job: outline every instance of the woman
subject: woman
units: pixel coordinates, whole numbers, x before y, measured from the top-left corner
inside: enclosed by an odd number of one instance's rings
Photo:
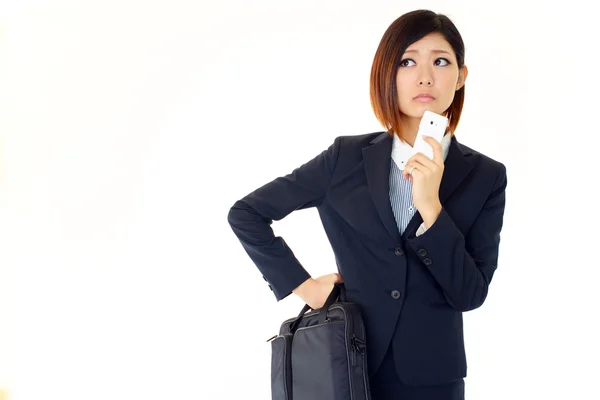
[[[484,301],[497,264],[499,245],[505,205],[506,169],[504,165],[458,142],[454,135],[463,105],[467,68],[464,64],[464,44],[456,28],[446,16],[426,10],[417,10],[400,16],[385,32],[375,55],[371,76],[371,100],[376,117],[386,127],[387,131],[337,137],[328,149],[287,175],[275,179],[234,203],[227,217],[235,234],[268,283],[278,302],[293,292],[314,309],[322,307],[335,282],[344,281],[348,300],[361,306],[366,327],[369,378],[373,400],[398,399],[464,399],[464,379],[467,369],[463,335],[462,313],[480,307]],[[334,252],[339,273],[312,279],[282,238],[274,236],[270,224],[295,210],[316,207]],[[430,159],[421,153],[409,157],[423,112],[428,109],[449,118],[448,126],[441,144],[431,137],[425,139],[433,149],[434,157]]]

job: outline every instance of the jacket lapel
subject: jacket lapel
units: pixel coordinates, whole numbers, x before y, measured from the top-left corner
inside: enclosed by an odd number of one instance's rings
[[[392,147],[393,139],[387,132],[383,132],[371,141],[369,145],[363,148],[363,155],[365,172],[372,199],[382,222],[394,241],[399,242],[401,237],[391,206],[389,194],[389,179]],[[444,172],[440,186],[439,195],[442,206],[468,175],[473,166],[467,159],[470,152],[459,144],[456,137],[452,137],[447,157],[444,166]],[[403,239],[415,232],[423,221],[418,211],[412,218],[402,236]]]
[[[384,132],[371,141],[370,145],[363,148],[363,156],[365,172],[370,193],[376,209],[382,222],[389,233],[396,243],[400,243],[400,235],[391,206],[389,194],[389,181],[391,154],[393,139],[387,132]]]

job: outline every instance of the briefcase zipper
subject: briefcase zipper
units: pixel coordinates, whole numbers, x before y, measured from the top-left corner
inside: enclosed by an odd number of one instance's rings
[[[362,353],[364,352],[364,347],[363,347],[365,343],[364,341],[355,336],[354,332],[352,335],[352,340],[353,342],[356,346],[357,350]]]
[[[275,335],[273,336],[266,341],[266,342],[270,342],[271,341],[280,335]]]
[[[354,326],[352,320],[351,315],[347,313],[343,307],[333,305],[329,310],[336,308],[340,309],[345,315],[347,320],[351,326]],[[363,384],[367,394],[369,390],[367,380],[367,374],[363,372]],[[368,371],[367,370],[366,356],[363,356],[362,360],[363,366],[364,371]],[[351,393],[350,391],[351,400],[353,400],[353,395],[352,397],[353,389],[353,384],[352,379],[350,379]],[[364,326],[361,325],[360,330],[362,337],[366,337],[365,336]],[[355,343],[359,343],[364,345],[364,341],[356,337]],[[366,354],[366,347],[363,347],[361,353],[362,354]],[[351,375],[350,370],[348,375]]]
[[[356,353],[364,354],[364,347],[361,347],[365,344],[362,340],[355,336],[354,332],[351,337],[352,357],[352,366],[356,366]]]

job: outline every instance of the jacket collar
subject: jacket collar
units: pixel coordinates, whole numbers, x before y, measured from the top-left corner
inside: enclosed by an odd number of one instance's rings
[[[397,134],[394,134],[391,153],[392,158],[400,170],[403,170],[406,163],[411,156],[413,151],[413,147],[404,140],[400,138]],[[443,159],[446,160],[451,140],[451,133],[446,133],[440,142],[442,146]]]
[[[393,138],[389,133],[383,132],[377,136],[366,146],[362,149],[363,155],[365,172],[371,196],[380,217],[385,227],[396,242],[400,242],[401,236],[396,223],[391,206],[389,194],[389,178]],[[473,168],[473,164],[468,159],[472,153],[457,141],[456,137],[452,136],[449,145],[439,192],[440,201],[443,207],[448,199],[464,180]],[[418,211],[410,221],[402,237],[406,237],[414,232],[423,221]]]

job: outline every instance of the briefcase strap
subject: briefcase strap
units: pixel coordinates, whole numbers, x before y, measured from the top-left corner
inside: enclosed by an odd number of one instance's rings
[[[325,303],[319,312],[318,323],[325,323],[327,316],[327,312],[329,308],[339,297],[339,301],[343,302],[347,301],[346,298],[346,292],[345,287],[343,282],[335,283],[334,286]],[[306,312],[312,308],[306,303],[297,317],[290,325],[290,332],[294,333],[300,321]]]

